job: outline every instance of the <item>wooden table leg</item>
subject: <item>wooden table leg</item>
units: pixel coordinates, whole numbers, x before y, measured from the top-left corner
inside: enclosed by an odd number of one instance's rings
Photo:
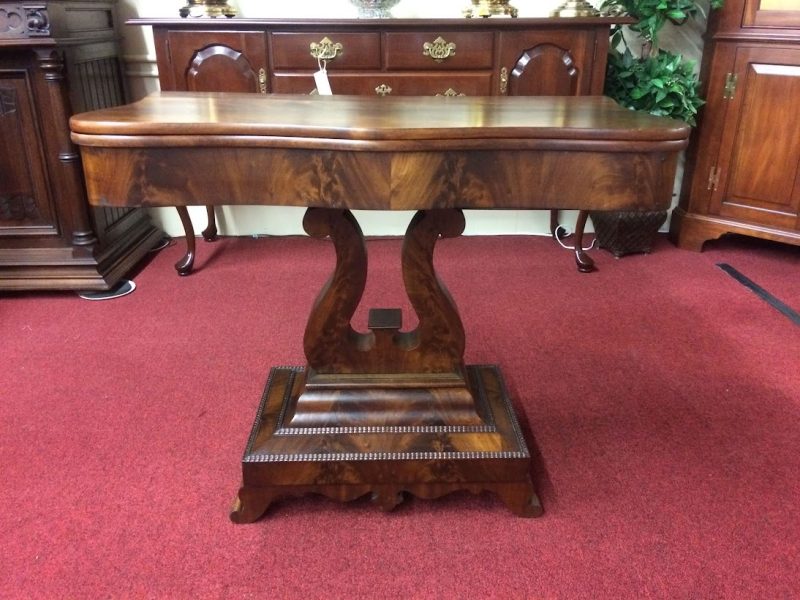
[[[588,215],[588,211],[579,211],[576,224],[575,233],[575,242],[571,249],[573,250],[578,271],[586,273],[594,271],[595,266],[594,261],[586,252],[582,245],[586,222]],[[550,230],[551,236],[563,246],[562,241],[569,235],[565,229],[559,223],[559,210],[550,210]]]
[[[186,206],[175,206],[176,210],[180,218],[186,239],[187,250],[185,254],[179,261],[175,263],[175,268],[179,275],[186,276],[192,273],[196,252],[196,242],[193,225]],[[206,208],[208,219],[208,223],[206,228],[202,232],[203,239],[208,242],[216,241],[218,237],[215,215],[215,207],[209,204]]]
[[[196,246],[193,225],[190,218],[187,207],[183,206],[175,206],[181,221],[184,230],[187,248],[185,255],[179,261],[175,263],[175,268],[180,276],[188,276],[192,271],[195,258]]]
[[[575,232],[575,242],[574,247],[575,259],[578,271],[585,273],[592,272],[595,267],[593,259],[589,256],[583,248],[583,236],[588,215],[588,211],[580,210],[578,215]]]
[[[304,337],[307,368],[272,368],[243,458],[243,483],[230,518],[237,523],[256,521],[276,497],[318,493],[343,502],[369,493],[379,506],[388,511],[401,501],[404,492],[423,498],[434,498],[459,490],[496,493],[516,515],[533,517],[542,512],[530,478],[530,457],[498,369],[492,366],[464,366],[464,329],[452,298],[434,271],[433,251],[438,238],[459,236],[464,226],[463,214],[457,210],[419,211],[408,227],[401,257],[405,287],[420,322],[413,331],[403,331],[400,309],[371,310],[367,332],[354,331],[351,324],[366,282],[367,254],[361,230],[349,210],[311,209],[307,211],[303,226],[311,236],[332,238],[337,258],[335,269],[313,306]]]
[[[215,209],[214,205],[206,205],[207,219],[207,227],[202,232],[202,236],[206,242],[211,242],[218,240],[218,233],[216,224]]]

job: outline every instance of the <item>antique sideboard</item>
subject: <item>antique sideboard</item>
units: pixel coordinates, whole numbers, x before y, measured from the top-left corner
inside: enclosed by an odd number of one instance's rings
[[[517,96],[581,96],[602,94],[611,24],[633,22],[626,17],[594,18],[482,19],[424,19],[296,20],[237,19],[135,19],[127,24],[153,27],[161,90],[168,91],[221,91],[308,94],[316,90],[312,74],[325,64],[334,94],[389,96]],[[181,275],[191,272],[195,249],[192,225],[185,207],[178,207],[190,247],[186,256],[175,265]],[[208,207],[209,226],[202,234],[208,241],[216,236],[213,206]],[[590,269],[591,260],[578,251],[577,262]]]
[[[91,208],[86,200],[78,151],[69,140],[68,118],[73,111],[97,109],[123,103],[125,99],[117,55],[113,0],[50,1],[44,2],[0,2],[0,290],[68,289],[83,290],[104,290],[115,285],[162,236],[142,209]]]

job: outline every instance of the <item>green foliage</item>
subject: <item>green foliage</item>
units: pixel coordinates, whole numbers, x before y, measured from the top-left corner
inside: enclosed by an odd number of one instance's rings
[[[698,80],[694,73],[694,62],[682,60],[682,56],[661,50],[655,54],[642,58],[635,58],[627,47],[624,52],[612,51],[609,56],[606,79],[605,94],[628,108],[645,111],[655,115],[674,117],[695,126],[697,110],[704,102],[698,95]]]
[[[638,22],[629,28],[638,33],[649,44],[657,46],[658,42],[658,34],[668,20],[679,25],[697,13],[698,7],[695,0],[604,0],[600,8],[605,9],[614,8],[621,9],[631,16],[636,18]],[[711,0],[711,8],[720,8],[725,0]]]
[[[694,62],[685,60],[681,55],[658,49],[659,33],[667,21],[680,25],[701,10],[696,0],[604,0],[601,8],[621,10],[638,20],[628,28],[639,36],[643,42],[641,56],[635,56],[628,45],[621,27],[613,29],[604,93],[628,108],[647,111],[655,115],[674,117],[695,126],[697,110],[705,102],[698,96],[699,82],[694,72]],[[710,8],[720,8],[725,0],[710,0]]]

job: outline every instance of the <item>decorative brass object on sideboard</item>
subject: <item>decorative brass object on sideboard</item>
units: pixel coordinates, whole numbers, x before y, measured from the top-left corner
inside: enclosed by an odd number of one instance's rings
[[[518,10],[514,7],[510,5],[509,0],[471,0],[472,6],[464,10],[463,13],[466,18],[479,17],[486,18],[495,15],[503,15],[515,18],[518,16]]]
[[[237,13],[236,9],[228,5],[228,0],[187,0],[187,5],[178,10],[181,17],[201,17],[205,16],[214,18],[219,17],[234,17]]]
[[[588,2],[585,0],[568,0],[563,3],[550,14],[555,17],[588,17],[597,16],[600,14],[598,10]]]
[[[352,4],[356,6],[358,10],[358,18],[392,18],[391,9],[401,0],[350,0]]]

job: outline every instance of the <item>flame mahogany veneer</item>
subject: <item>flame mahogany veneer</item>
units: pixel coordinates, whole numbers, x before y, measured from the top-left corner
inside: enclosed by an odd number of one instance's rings
[[[243,457],[243,483],[230,518],[239,523],[257,520],[276,497],[314,492],[344,501],[370,493],[382,508],[391,509],[401,501],[403,491],[428,499],[459,490],[495,492],[516,515],[537,516],[542,510],[530,477],[530,457],[497,367],[464,365],[465,331],[454,302],[433,269],[435,241],[463,233],[463,208],[556,208],[592,210],[656,210],[669,208],[678,151],[686,146],[689,129],[682,123],[629,111],[604,98],[535,97],[386,98],[381,104],[364,97],[257,96],[244,94],[162,93],[127,106],[72,117],[72,140],[81,147],[90,202],[100,206],[179,206],[196,204],[198,196],[215,203],[307,206],[304,227],[311,236],[332,238],[337,256],[336,268],[311,309],[304,340],[306,368],[273,368]],[[355,332],[350,324],[366,284],[367,258],[363,235],[350,209],[418,210],[406,233],[401,262],[406,290],[420,322],[414,331],[403,331],[399,309],[371,310],[368,332]]]

